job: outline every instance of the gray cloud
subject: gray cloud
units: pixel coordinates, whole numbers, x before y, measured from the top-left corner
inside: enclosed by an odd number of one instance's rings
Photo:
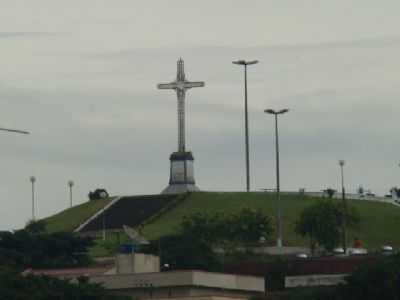
[[[60,33],[48,32],[0,32],[0,39],[22,38],[41,37],[45,37],[57,35]]]
[[[102,186],[114,194],[159,193],[168,182],[169,154],[176,149],[176,95],[171,91],[158,91],[155,84],[173,80],[176,73],[176,59],[183,56],[189,80],[206,80],[206,88],[188,91],[187,114],[188,147],[194,152],[196,180],[203,190],[244,190],[243,70],[230,62],[236,58],[259,59],[259,64],[249,68],[249,99],[252,188],[273,187],[275,183],[273,125],[271,117],[262,113],[265,108],[289,107],[291,111],[280,119],[282,182],[283,189],[298,189],[319,190],[328,186],[339,187],[338,159],[346,159],[346,185],[351,192],[360,184],[381,194],[397,183],[398,169],[397,113],[400,109],[398,83],[400,41],[392,25],[399,21],[396,15],[391,16],[398,4],[387,5],[386,24],[371,22],[379,14],[363,1],[364,14],[352,16],[353,21],[340,18],[344,4],[330,4],[326,7],[315,7],[318,13],[278,1],[279,7],[272,8],[261,0],[250,16],[240,10],[241,4],[233,6],[230,15],[219,1],[209,16],[190,15],[176,18],[183,13],[193,11],[193,7],[162,4],[163,8],[142,5],[130,0],[120,7],[68,4],[60,8],[49,1],[44,14],[31,5],[27,10],[13,8],[22,15],[18,22],[3,15],[9,33],[1,33],[2,49],[0,80],[0,126],[31,130],[30,137],[0,133],[2,176],[0,194],[3,204],[0,216],[0,229],[20,227],[30,218],[30,175],[37,176],[38,216],[43,217],[66,208],[68,204],[67,180],[74,179],[74,202],[85,201],[89,190]],[[47,35],[51,30],[71,33],[52,39],[31,39]],[[244,20],[246,35],[238,29],[236,16]],[[205,1],[195,6],[202,11],[209,11]],[[324,15],[324,22],[313,24],[310,20],[318,21]],[[372,27],[379,35],[369,35]],[[63,8],[63,15],[53,14]]]

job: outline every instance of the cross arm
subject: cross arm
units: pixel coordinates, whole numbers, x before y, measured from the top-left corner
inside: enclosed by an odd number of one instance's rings
[[[205,83],[203,82],[185,82],[185,85],[184,83],[185,88],[203,87],[205,86]]]
[[[174,82],[171,83],[159,84],[157,86],[158,89],[176,89],[177,87],[176,83]]]

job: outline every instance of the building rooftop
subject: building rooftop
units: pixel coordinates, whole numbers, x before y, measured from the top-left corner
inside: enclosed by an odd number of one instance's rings
[[[43,275],[52,277],[65,278],[76,278],[84,276],[89,277],[98,275],[102,275],[113,271],[114,266],[97,266],[99,267],[76,268],[54,269],[40,269],[36,270],[32,269],[26,269],[21,275]]]
[[[91,276],[90,281],[96,283],[102,284],[106,289],[113,290],[140,288],[150,287],[154,288],[175,287],[186,287],[191,286],[209,288],[214,288],[228,290],[265,293],[265,283],[263,277],[217,273],[193,270],[185,270],[183,271],[173,271],[153,273],[129,274],[99,275]]]

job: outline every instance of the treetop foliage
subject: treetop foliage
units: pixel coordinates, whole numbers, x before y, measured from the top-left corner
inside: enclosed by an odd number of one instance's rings
[[[86,278],[81,278],[75,283],[65,280],[44,276],[37,276],[33,275],[23,276],[15,271],[8,270],[4,269],[0,269],[0,300],[23,300],[27,299],[34,300],[45,300],[49,299],[60,300],[68,300],[72,299],[77,300],[127,300],[131,297],[123,297],[107,295],[106,290],[99,285],[90,283]]]
[[[181,222],[180,231],[182,235],[192,236],[211,244],[216,245],[229,241],[239,243],[245,243],[258,242],[260,238],[269,239],[274,230],[272,224],[270,217],[260,210],[245,208],[237,212],[228,214],[222,213],[209,214],[200,212],[185,216]]]
[[[376,300],[400,300],[400,255],[383,257],[372,263],[365,264],[357,269],[350,275],[346,279],[346,284],[328,288],[324,287],[310,288],[294,290],[284,299],[289,300]]]
[[[158,241],[158,245],[153,245],[153,253],[157,248],[161,256],[162,265],[167,264],[170,269],[191,269],[218,270],[221,264],[214,250],[221,249],[224,253],[236,251],[238,247],[252,243],[258,243],[261,237],[266,240],[270,237],[273,231],[272,223],[270,218],[260,210],[255,210],[246,208],[230,214],[220,212],[212,214],[200,212],[191,214],[183,217],[177,234],[163,237]]]
[[[295,231],[300,235],[309,237],[313,248],[317,242],[321,245],[325,247],[326,250],[331,250],[338,245],[340,238],[342,220],[343,216],[345,218],[347,227],[354,227],[359,223],[360,217],[354,207],[350,206],[344,211],[342,204],[340,202],[329,200],[321,200],[316,203],[305,208],[302,212],[297,222],[296,221]]]
[[[90,261],[87,255],[87,248],[93,244],[92,239],[80,237],[72,233],[62,232],[58,232],[50,234],[44,231],[45,225],[41,222],[29,223],[25,229],[14,231],[16,232],[2,232],[0,235],[0,265],[4,265],[13,266],[19,269],[28,268],[51,268],[70,267],[88,265]]]

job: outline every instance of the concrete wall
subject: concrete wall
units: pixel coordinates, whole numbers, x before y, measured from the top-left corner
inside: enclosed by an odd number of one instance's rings
[[[143,254],[134,254],[134,273],[143,273],[160,272],[160,259],[158,256]]]
[[[374,196],[362,195],[354,193],[346,193],[345,195],[346,199],[353,200],[360,200],[369,201],[384,202],[393,203],[395,199],[391,198],[388,198],[380,196]],[[315,197],[328,198],[327,194],[323,192],[305,192],[305,195]],[[334,199],[341,199],[342,195],[340,191],[337,191],[333,196]]]
[[[122,274],[110,275],[94,276],[90,278],[90,282],[102,283],[105,288],[109,290],[115,290],[137,288],[143,288],[186,287],[199,287],[248,292],[256,292],[265,293],[264,277],[260,277],[215,273],[199,271],[172,271],[170,272],[134,274]]]
[[[147,287],[151,286],[156,287],[183,286],[188,286],[192,285],[192,271],[182,271],[180,272],[168,272],[154,273],[132,274],[122,274],[110,275],[94,276],[90,278],[90,282],[102,283],[106,289],[113,290],[135,288]]]
[[[285,277],[285,287],[288,288],[300,287],[323,286],[328,286],[337,285],[345,282],[344,279],[347,275],[345,274],[325,275],[321,275],[315,274],[317,275],[295,276],[289,276]]]
[[[207,296],[207,299],[217,297],[218,300],[226,300],[226,298],[233,299],[248,299],[254,296],[261,295],[261,293],[248,293],[237,291],[224,290],[220,289],[212,288],[190,287],[170,287],[168,288],[127,289],[119,290],[111,290],[111,294],[117,295],[121,295],[130,296],[134,298],[143,299],[168,299],[175,298],[182,299],[186,298],[191,299],[205,299]]]
[[[160,259],[156,256],[138,253],[131,253],[129,254],[116,254],[116,274],[120,274],[143,273],[160,272]]]
[[[237,297],[221,296],[193,296],[189,297],[182,297],[178,299],[176,298],[160,298],[157,300],[238,300],[242,299]],[[244,299],[246,298],[241,298]]]
[[[122,295],[140,299],[148,299],[169,298],[174,297],[178,298],[185,297],[190,297],[191,295],[190,288],[184,287],[155,288],[150,287],[146,288],[134,288],[126,289],[110,290],[110,293],[116,295]]]
[[[205,272],[194,272],[193,277],[194,275],[193,282],[194,284],[200,286],[215,287],[228,289],[251,290],[263,292],[265,287],[264,278],[249,276],[241,276],[229,274],[225,274]]]

